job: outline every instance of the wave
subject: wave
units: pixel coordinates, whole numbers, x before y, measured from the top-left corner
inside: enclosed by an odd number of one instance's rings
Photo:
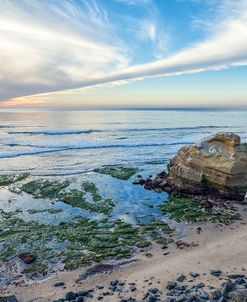
[[[44,147],[42,146],[28,145],[28,147],[32,147],[41,148],[38,150],[30,150],[17,152],[6,154],[0,154],[0,158],[13,158],[21,156],[30,155],[37,155],[41,154],[57,152],[73,150],[82,150],[95,149],[116,148],[130,148],[149,147],[170,146],[190,144],[192,142],[176,142],[172,143],[142,143],[138,144],[134,143],[124,144],[105,144],[77,146],[64,146],[51,148]],[[23,146],[21,147],[25,146],[20,144],[15,144],[15,146]],[[8,145],[12,145],[14,144],[10,144]]]
[[[34,135],[65,135],[84,134],[88,134],[102,132],[136,132],[157,131],[170,131],[189,130],[210,129],[231,128],[228,126],[196,126],[194,127],[175,127],[171,128],[167,127],[163,128],[134,128],[116,129],[108,130],[110,129],[103,130],[99,129],[79,130],[67,129],[69,130],[58,129],[52,130],[22,131],[9,131],[8,134],[13,135],[23,134]]]

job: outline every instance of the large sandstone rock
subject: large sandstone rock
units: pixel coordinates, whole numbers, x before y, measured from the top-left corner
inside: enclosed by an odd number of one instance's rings
[[[169,192],[175,191],[186,194],[199,195],[208,195],[216,198],[220,198],[236,200],[243,200],[247,191],[247,144],[240,144],[240,137],[233,133],[218,133],[210,137],[204,139],[198,143],[192,144],[184,147],[179,150],[178,155],[173,158],[168,166],[168,175],[162,175],[162,181],[159,185],[165,190]]]

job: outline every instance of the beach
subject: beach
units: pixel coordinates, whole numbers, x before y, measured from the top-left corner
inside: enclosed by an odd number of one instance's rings
[[[163,293],[167,292],[166,285],[168,281],[175,281],[179,275],[183,274],[188,276],[191,271],[201,275],[194,279],[193,284],[198,284],[200,281],[206,284],[205,290],[210,292],[209,286],[217,287],[227,280],[227,275],[232,274],[245,274],[246,270],[246,252],[247,244],[246,238],[247,230],[245,206],[240,206],[242,220],[236,222],[230,225],[197,224],[187,225],[182,234],[183,240],[190,244],[194,242],[195,246],[187,247],[183,249],[177,248],[175,244],[164,250],[159,247],[154,248],[150,252],[153,256],[148,258],[144,252],[134,258],[137,262],[130,264],[125,268],[101,275],[92,276],[86,280],[82,280],[79,284],[76,281],[86,269],[79,269],[69,272],[59,272],[47,280],[41,282],[28,285],[12,286],[5,291],[6,294],[15,294],[20,302],[37,301],[48,302],[65,296],[65,293],[71,290],[74,291],[95,289],[94,296],[90,301],[96,301],[101,292],[107,291],[111,281],[116,279],[121,280],[127,283],[136,283],[137,291],[133,293],[131,291],[124,294],[128,297],[131,296],[135,298],[140,299],[145,291],[149,288],[155,287],[160,289]],[[210,274],[210,270],[220,270],[225,273],[219,278],[215,277]],[[113,295],[105,297],[103,301],[118,301],[118,292]],[[58,282],[64,282],[67,288],[58,288],[53,285]],[[96,290],[95,285],[100,285],[104,286],[104,290]],[[201,226],[202,230],[198,235],[197,228]],[[183,284],[189,284],[186,280]],[[167,251],[170,254],[164,255]]]
[[[180,148],[214,133],[232,131],[241,136],[242,143],[246,142],[245,112],[234,112],[198,111],[198,116],[194,119],[195,111],[153,111],[151,116],[147,111],[75,112],[20,112],[2,113],[1,135],[0,215],[2,232],[0,239],[0,286],[2,295],[15,295],[19,302],[36,301],[58,301],[70,292],[86,291],[90,301],[126,301],[139,301],[152,287],[160,290],[160,299],[167,300],[167,283],[175,281],[183,273],[187,278],[179,285],[192,286],[198,283],[204,283],[203,290],[210,296],[213,287],[221,287],[223,282],[229,280],[228,274],[244,274],[246,242],[246,204],[235,201],[228,201],[210,206],[169,194],[161,188],[153,186],[157,181],[157,174],[167,172],[167,164]],[[220,277],[211,276],[210,270],[222,270]],[[145,179],[153,185],[149,189],[145,180],[143,186],[137,185]],[[120,283],[122,288],[111,286],[115,279]],[[176,212],[176,203],[179,202],[180,210]],[[64,121],[61,125],[61,116]]]

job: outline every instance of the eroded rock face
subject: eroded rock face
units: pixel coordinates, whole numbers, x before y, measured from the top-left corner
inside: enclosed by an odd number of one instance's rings
[[[218,133],[210,137],[204,139],[198,143],[189,145],[182,148],[178,151],[178,155],[173,158],[168,166],[168,174],[158,176],[159,182],[159,186],[169,193],[175,191],[181,193],[192,195],[207,195],[215,198],[219,198],[237,200],[243,200],[247,191],[247,148],[246,144],[241,144],[239,136],[233,133]]]

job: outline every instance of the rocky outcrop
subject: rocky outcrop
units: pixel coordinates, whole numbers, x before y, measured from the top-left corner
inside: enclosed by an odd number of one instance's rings
[[[168,175],[165,176],[160,184],[166,191],[176,191],[182,193],[196,195],[211,195],[214,197],[236,200],[243,200],[247,190],[247,146],[240,143],[240,137],[233,133],[218,133],[210,137],[204,139],[197,144],[192,144],[184,147],[179,150],[178,155],[173,158],[168,166]]]
[[[192,195],[209,196],[213,198],[236,200],[242,201],[245,197],[247,190],[247,148],[246,144],[241,144],[239,136],[233,133],[217,133],[214,135],[206,138],[199,142],[181,148],[178,153],[170,162],[168,166],[168,173],[164,172],[160,173],[152,183],[152,188],[160,188],[170,193],[174,191],[186,195]],[[149,182],[149,188],[151,187]]]

